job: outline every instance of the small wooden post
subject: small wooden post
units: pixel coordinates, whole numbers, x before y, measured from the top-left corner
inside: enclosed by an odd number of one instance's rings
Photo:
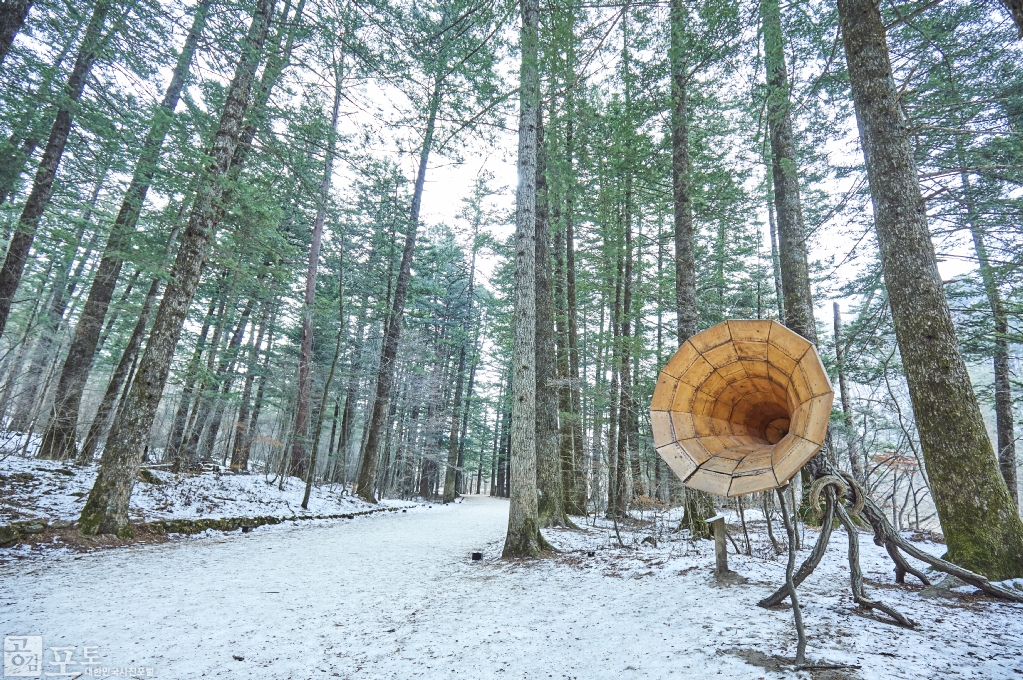
[[[727,561],[726,529],[725,524],[725,514],[720,514],[705,520],[711,527],[715,539],[716,568],[715,573],[719,575],[729,573],[729,569]]]

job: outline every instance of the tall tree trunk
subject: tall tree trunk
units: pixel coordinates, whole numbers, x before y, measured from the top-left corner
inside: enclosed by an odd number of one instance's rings
[[[778,316],[778,320],[783,324],[785,323],[784,302],[784,297],[781,268],[778,246],[778,239],[775,215],[775,197],[772,164],[768,162],[766,178],[768,196],[767,201],[767,206],[769,222],[769,234],[771,242],[771,258]]]
[[[627,513],[630,503],[630,497],[627,472],[635,455],[635,439],[631,430],[632,416],[635,407],[632,396],[631,335],[632,262],[631,203],[631,190],[627,188],[626,193],[624,214],[625,248],[624,267],[622,285],[622,300],[620,342],[620,390],[618,448],[616,478],[616,507],[621,517]],[[627,187],[630,182],[626,177]]]
[[[683,54],[688,20],[688,11],[683,0],[672,0],[670,12],[671,30],[671,41],[670,54],[672,74],[671,89],[672,101],[671,120],[674,230],[674,240],[676,260],[676,308],[679,346],[698,332],[698,305],[694,248],[695,232],[693,221],[691,191],[691,171],[687,89],[689,85]]]
[[[235,436],[231,454],[231,460],[230,465],[232,470],[241,471],[247,468],[247,458],[244,454],[246,446],[252,435],[249,431],[248,427],[250,415],[250,403],[256,375],[259,370],[260,353],[274,301],[272,298],[263,303],[263,309],[257,332],[251,341],[249,363],[235,426]]]
[[[811,295],[805,231],[798,182],[798,170],[795,157],[795,142],[789,102],[789,94],[779,0],[761,0],[761,4],[768,86],[767,113],[772,155],[772,172],[779,243],[779,254],[786,326],[816,345],[817,337]]]
[[[567,71],[566,80],[568,85],[565,97],[566,125],[565,144],[565,159],[568,175],[565,185],[565,278],[568,314],[568,341],[571,384],[571,430],[573,455],[569,471],[573,478],[572,484],[564,488],[574,490],[572,496],[566,498],[566,511],[570,514],[585,515],[587,500],[587,477],[580,370],[578,316],[575,259],[575,217],[576,173],[574,165],[575,89],[578,85],[575,27],[575,12],[569,11],[567,32],[569,37],[565,57]]]
[[[25,163],[32,157],[38,144],[38,139],[32,137],[22,140],[19,145],[18,139],[13,134],[9,141],[11,148],[9,152],[5,153],[5,157],[0,165],[0,205],[12,198],[18,180],[23,172]],[[10,230],[5,226],[3,233],[4,241],[10,236]]]
[[[225,299],[221,302],[218,321],[207,356],[205,375],[200,379],[194,406],[191,412],[190,422],[185,431],[185,435],[178,453],[182,464],[187,468],[193,467],[196,461],[200,439],[207,423],[219,390],[219,383],[226,365],[223,360],[217,365],[217,359],[224,356],[220,346],[223,340],[225,354],[233,336],[230,332],[224,333],[235,306],[234,285]],[[234,335],[243,331],[247,316],[240,321]]]
[[[573,411],[568,324],[568,309],[565,270],[565,230],[556,227],[553,247],[554,257],[554,282],[555,324],[557,343],[556,357],[558,386],[557,391],[559,472],[561,479],[561,503],[567,516],[570,507],[574,508],[579,495],[575,485],[577,480],[576,473],[573,424],[577,419]],[[541,255],[540,241],[538,237],[537,253],[538,269]],[[538,408],[542,408],[540,393],[542,382],[538,384]],[[538,372],[540,368],[541,351],[538,346]],[[542,473],[538,470],[538,481],[543,487]],[[540,514],[542,519],[544,510],[541,496]],[[543,416],[541,410],[538,414],[538,422]],[[541,309],[538,305],[538,324]],[[538,302],[540,280],[538,275]]]
[[[137,363],[138,351],[141,346],[152,310],[163,284],[162,278],[156,277],[151,283],[133,331],[109,382],[96,414],[76,458],[76,464],[86,465],[92,463],[99,441],[105,436],[115,401],[126,383],[130,371]],[[176,220],[164,251],[164,257],[173,249],[181,224]],[[200,339],[205,340],[205,331]],[[203,330],[208,330],[208,324]]]
[[[64,90],[34,181],[32,189],[20,216],[3,263],[0,267],[0,336],[2,336],[24,269],[40,219],[49,203],[54,181],[72,125],[73,113],[81,97],[91,69],[98,57],[100,49],[104,42],[103,30],[107,15],[112,7],[112,0],[98,0],[93,10],[74,65]]]
[[[54,416],[43,435],[40,450],[40,456],[56,459],[73,458],[76,454],[76,439],[75,434],[82,395],[92,363],[103,322],[116,286],[125,254],[158,165],[163,143],[170,128],[191,63],[205,25],[208,10],[212,0],[200,0],[194,10],[193,21],[162,101],[153,114],[148,133],[138,157],[132,179],[111,230],[85,305],[75,329],[71,344],[57,383]]]
[[[178,406],[171,426],[167,444],[165,448],[165,457],[172,460],[177,456],[184,438],[190,408],[196,387],[202,358],[218,307],[218,295],[214,294],[210,301],[192,356],[186,368],[184,382]],[[223,297],[220,302],[222,312]]]
[[[503,557],[538,556],[544,545],[538,522],[536,453],[536,315],[535,256],[537,141],[538,118],[540,101],[538,24],[539,0],[521,0],[520,64],[520,105],[518,139],[518,187],[516,195],[516,230],[514,238],[515,267],[514,274],[514,333],[511,382],[512,386],[510,492],[511,503]]]
[[[168,285],[160,304],[149,340],[130,393],[120,414],[113,424],[101,462],[101,467],[81,515],[79,530],[82,534],[113,533],[128,537],[135,532],[128,520],[128,502],[141,459],[147,447],[151,428],[166,382],[177,341],[201,274],[210,243],[218,227],[223,211],[222,201],[228,172],[238,139],[273,9],[274,0],[259,0],[243,46],[242,55],[227,95],[223,111],[210,153],[211,163],[204,170],[190,220],[181,242]]]
[[[238,453],[238,469],[247,469],[252,447],[258,431],[258,425],[267,384],[271,373],[270,366],[274,344],[274,330],[279,306],[278,302],[272,302],[273,308],[267,333],[267,344],[262,368],[260,372],[259,381],[249,422],[245,426],[245,434],[241,449]]]
[[[205,436],[200,445],[193,450],[203,459],[212,455],[216,439],[220,431],[220,426],[235,375],[235,364],[255,300],[250,298],[241,314],[234,333],[231,338],[215,375],[213,390],[208,403],[212,408],[212,415],[203,414],[200,426],[196,427],[194,433],[194,442],[197,443],[205,428]],[[190,448],[196,444],[190,441]]]
[[[874,218],[893,320],[932,492],[948,547],[947,559],[996,581],[1023,574],[1023,525],[1002,478],[959,347],[938,269],[906,123],[900,113],[881,14],[871,0],[838,0],[838,7],[851,87],[874,210]]]
[[[688,99],[689,75],[686,68],[685,54],[689,15],[684,0],[672,0],[670,7],[671,37],[670,54],[672,77],[671,89],[672,99],[671,121],[674,229],[674,240],[676,259],[676,294],[677,340],[680,346],[698,332],[698,302],[696,282],[695,245],[695,228],[693,222],[691,190],[691,169],[688,114]],[[693,537],[709,538],[709,528],[705,521],[714,514],[713,498],[705,492],[687,489],[685,496],[684,514],[681,526],[689,529]]]
[[[326,380],[325,378],[317,413],[302,505],[302,509],[308,509],[308,505],[315,474],[320,439],[327,402],[339,359],[345,331],[344,316],[344,287],[343,244],[342,246],[339,269],[339,320],[335,348]],[[334,118],[335,124],[340,98],[340,78],[338,78],[335,100]],[[333,148],[332,144],[329,152],[332,163]],[[337,415],[337,410],[335,406],[335,423]],[[333,429],[330,437],[333,441]]]
[[[963,172],[962,180],[966,195],[967,219],[979,265],[979,269],[994,323],[994,354],[993,358],[997,451],[1000,470],[1014,504],[1019,508],[1011,379],[1009,360],[1008,316],[988,254],[983,227],[978,222],[969,177]],[[965,161],[960,154],[960,167],[966,167]]]
[[[33,4],[33,0],[4,0],[0,5],[0,64],[2,64],[16,36],[22,27]]]
[[[538,505],[538,523],[541,528],[551,526],[570,526],[564,507],[558,423],[559,400],[554,289],[553,283],[546,161],[547,150],[545,145],[542,112],[538,110],[536,126],[535,225],[534,243],[535,273],[535,376],[536,383],[535,422],[536,479],[539,492]]]
[[[360,468],[356,493],[367,502],[377,503],[373,492],[381,438],[385,425],[394,373],[394,364],[401,332],[403,315],[408,289],[428,160],[433,145],[436,119],[441,101],[441,80],[439,76],[434,84],[429,105],[424,137],[414,189],[410,217],[390,313],[387,318],[376,385],[376,393],[369,425],[365,451]]]
[[[607,456],[608,466],[606,519],[614,519],[620,515],[621,509],[619,503],[621,495],[618,490],[618,468],[621,463],[619,456],[619,435],[621,396],[620,382],[621,354],[620,324],[622,285],[622,272],[623,266],[622,257],[619,253],[617,257],[614,304],[610,319],[612,351],[611,356],[611,377],[609,393],[611,399],[608,420],[608,437]]]
[[[863,464],[855,434],[851,402],[847,382],[842,327],[841,312],[838,302],[833,302],[834,332],[836,355],[836,366],[838,374],[844,422],[846,429],[846,444],[852,473],[857,482],[864,483]]]
[[[458,466],[459,436],[459,427],[461,420],[462,394],[465,369],[465,357],[466,353],[465,338],[463,338],[460,346],[455,388],[452,404],[452,416],[450,424],[447,460],[445,471],[442,501],[445,504],[454,502],[456,490],[456,474]]]
[[[103,167],[94,184],[88,206],[80,217],[77,231],[63,257],[47,278],[51,284],[50,295],[42,317],[40,327],[35,334],[38,338],[28,373],[22,380],[24,391],[10,428],[23,432],[28,423],[35,420],[34,406],[44,382],[48,381],[48,366],[57,360],[54,349],[67,307],[91,253],[91,244],[85,248],[72,274],[72,269],[87,227],[90,221],[107,174],[108,167]],[[51,458],[42,451],[38,457]]]
[[[306,444],[311,384],[313,325],[316,285],[322,234],[326,217],[336,146],[336,137],[342,93],[343,75],[339,69],[335,74],[335,87],[327,149],[319,191],[317,212],[313,225],[307,272],[302,323],[302,332],[299,359],[299,370],[293,443],[290,458],[290,474],[300,478],[305,476],[307,457]]]
[[[1023,0],[999,0],[1010,16],[1017,28],[1017,34],[1019,38],[1023,38]]]

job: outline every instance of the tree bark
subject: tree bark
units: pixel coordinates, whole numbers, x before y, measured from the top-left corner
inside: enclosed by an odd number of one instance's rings
[[[455,501],[459,445],[459,427],[461,420],[462,397],[465,368],[465,356],[466,352],[465,339],[463,338],[460,346],[455,388],[452,403],[452,416],[450,424],[447,459],[445,471],[442,501],[444,504],[451,503]]]
[[[368,502],[375,503],[374,488],[380,444],[390,400],[390,395],[394,374],[394,367],[402,326],[402,320],[408,289],[428,160],[433,144],[436,120],[441,100],[441,81],[439,77],[434,84],[430,99],[424,137],[414,189],[410,217],[390,313],[386,321],[386,328],[382,345],[376,388],[365,451],[360,468],[356,494]]]
[[[106,433],[110,418],[116,400],[126,382],[130,370],[135,364],[147,328],[150,315],[163,284],[162,278],[154,278],[148,291],[132,334],[110,379],[106,390],[81,448],[76,457],[76,464],[85,465],[92,463],[99,442]],[[164,252],[168,254],[176,241],[179,226],[176,221]]]
[[[342,74],[339,70],[335,75],[335,85],[328,142],[319,191],[317,211],[313,226],[309,254],[302,321],[302,332],[299,359],[299,370],[296,405],[296,416],[290,462],[290,474],[299,478],[305,477],[307,452],[306,447],[311,381],[313,333],[313,320],[315,301],[316,284],[322,235],[326,217],[336,146],[336,137],[342,93]]]
[[[614,305],[610,320],[612,349],[611,364],[610,398],[607,457],[608,465],[607,498],[606,519],[614,519],[622,513],[619,503],[621,495],[618,489],[618,468],[622,463],[619,454],[619,437],[621,394],[620,384],[621,350],[620,326],[623,258],[618,254],[616,268]]]
[[[252,435],[248,428],[248,423],[251,413],[250,403],[256,375],[259,370],[260,353],[274,301],[272,299],[264,302],[261,317],[256,334],[251,340],[249,362],[235,426],[235,436],[231,454],[231,469],[237,471],[246,470],[248,460],[245,450]]]
[[[857,482],[864,484],[863,463],[855,435],[850,396],[847,383],[840,307],[838,302],[833,302],[834,322],[834,332],[836,355],[836,368],[838,373],[842,408],[846,430],[846,444],[852,473]]]
[[[239,469],[247,469],[252,445],[256,437],[261,410],[263,405],[266,386],[270,376],[270,365],[274,343],[274,329],[279,308],[278,303],[275,301],[271,303],[273,307],[267,332],[267,344],[262,368],[260,372],[259,381],[249,422],[244,427],[245,435],[242,441],[242,447],[238,453],[237,464]]]
[[[514,238],[515,267],[514,274],[514,331],[512,365],[512,388],[510,484],[510,504],[508,526],[503,552],[503,557],[536,557],[545,545],[539,530],[537,496],[536,443],[536,285],[535,254],[537,146],[538,115],[540,102],[538,21],[539,15],[539,0],[521,0],[520,63],[520,102],[518,140],[518,187],[516,195],[516,230]]]
[[[536,146],[534,263],[535,271],[535,366],[536,393],[535,436],[538,495],[538,522],[540,527],[570,525],[564,507],[558,421],[559,403],[555,309],[548,199],[548,187],[546,175],[546,150],[542,112],[537,110]]]
[[[779,246],[779,254],[786,326],[816,345],[817,337],[809,277],[805,229],[799,190],[798,170],[795,158],[795,142],[789,102],[789,88],[785,59],[779,0],[761,0],[761,4],[768,86],[767,103],[768,123],[772,156],[772,174]]]
[[[103,322],[116,286],[125,254],[156,171],[164,141],[172,123],[176,108],[204,27],[211,0],[200,0],[194,11],[192,24],[173,72],[162,102],[156,109],[150,123],[150,128],[138,157],[132,179],[111,230],[84,307],[78,322],[57,384],[54,416],[43,435],[40,450],[41,456],[59,460],[75,457],[77,447],[75,434],[82,395],[87,381]]]
[[[1023,1],[1019,0],[1000,0],[1002,4],[1010,16],[1017,29],[1017,34],[1019,38],[1023,38]]]
[[[78,522],[81,534],[112,533],[128,537],[135,532],[128,519],[128,502],[169,372],[171,360],[188,310],[200,278],[210,242],[219,226],[225,183],[238,140],[275,0],[259,0],[243,46],[242,54],[232,81],[209,156],[211,160],[203,175],[191,216],[185,232],[134,383],[120,415],[114,422],[101,462],[101,467]]]
[[[34,0],[4,0],[0,5],[0,64],[1,66],[16,36],[24,24]]]
[[[315,474],[320,439],[327,402],[339,359],[345,330],[344,317],[344,285],[343,244],[339,260],[339,321],[335,347],[328,373],[324,383],[316,419],[302,505],[302,509],[308,509],[308,505]],[[334,118],[335,124],[339,103],[340,81],[339,77],[337,84],[335,100]],[[333,147],[332,143],[330,151],[332,163]],[[335,406],[335,421],[336,423],[337,410]],[[332,428],[331,441],[334,434]]]
[[[769,232],[771,243],[771,254],[773,275],[775,290],[778,319],[781,323],[785,324],[784,297],[780,259],[778,249],[777,227],[775,216],[775,194],[772,174],[773,172],[772,165],[769,161],[767,169],[766,178],[768,196],[767,205],[769,224]]]
[[[993,358],[997,451],[1000,470],[1014,504],[1019,508],[1011,379],[1008,317],[995,274],[990,263],[983,228],[977,221],[973,199],[970,195],[972,188],[968,177],[964,172],[962,176],[963,186],[967,193],[966,202],[968,223],[979,264],[979,269],[994,323],[994,354]]]
[[[869,0],[838,0],[838,7],[852,94],[874,210],[874,218],[893,320],[932,492],[948,547],[947,560],[996,580],[1023,575],[1023,525],[1002,478],[959,347],[938,269],[906,123],[901,116],[887,48],[885,29],[878,8]]]
[[[93,236],[72,272],[72,268],[84,237],[86,227],[90,222],[109,168],[107,164],[100,172],[94,184],[90,199],[78,222],[77,232],[66,248],[60,262],[52,268],[47,278],[51,286],[49,297],[38,328],[33,335],[38,337],[27,376],[21,379],[25,391],[19,402],[19,407],[11,423],[11,430],[24,431],[29,422],[35,422],[34,408],[40,389],[50,380],[49,367],[57,361],[53,347],[58,338],[68,304],[81,277],[97,237]],[[38,457],[51,458],[42,451]],[[44,389],[41,398],[46,399]]]
[[[672,98],[671,120],[674,230],[674,240],[676,259],[676,295],[677,339],[679,347],[699,331],[695,254],[695,229],[693,221],[691,190],[691,168],[687,93],[689,75],[686,71],[684,57],[685,42],[688,20],[688,10],[683,0],[672,0],[670,5],[671,41],[669,54],[672,72],[671,92]],[[714,515],[713,499],[705,492],[687,489],[682,526],[689,529],[693,537],[709,538],[709,528],[704,520]]]
[[[71,73],[64,89],[64,96],[61,100],[28,198],[20,216],[3,263],[0,267],[0,337],[4,331],[34,238],[40,219],[49,203],[54,181],[73,122],[73,113],[82,94],[91,69],[98,57],[103,40],[103,28],[111,6],[110,0],[98,0],[92,13]]]

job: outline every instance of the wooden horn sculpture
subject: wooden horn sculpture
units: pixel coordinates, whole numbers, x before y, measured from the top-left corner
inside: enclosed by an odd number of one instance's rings
[[[688,487],[720,495],[735,496],[783,487],[823,445],[834,397],[826,372],[812,343],[774,321],[740,320],[723,322],[692,337],[682,345],[661,371],[651,404],[653,438],[659,455]]]

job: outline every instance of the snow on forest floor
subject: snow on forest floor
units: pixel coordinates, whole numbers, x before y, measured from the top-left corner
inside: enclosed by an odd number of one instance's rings
[[[808,672],[793,672],[776,659],[794,654],[795,638],[790,609],[763,610],[755,603],[782,581],[782,560],[730,555],[731,567],[749,580],[745,585],[719,587],[712,573],[713,543],[689,541],[669,532],[675,518],[665,517],[623,525],[624,550],[605,526],[544,532],[560,552],[548,560],[499,560],[507,519],[508,501],[475,496],[455,505],[412,507],[404,513],[263,527],[249,533],[215,534],[190,540],[1,565],[0,627],[6,635],[42,635],[47,673],[59,671],[49,647],[74,648],[73,659],[82,662],[87,652],[104,667],[167,678],[195,677],[404,679],[409,678],[811,678]],[[858,665],[861,669],[815,672],[814,678],[1008,678],[1023,675],[1023,606],[956,592],[952,598],[922,599],[919,586],[895,586],[890,565],[865,534],[860,537],[868,592],[920,622],[919,630],[904,630],[855,609],[848,594],[844,534],[837,530],[823,565],[800,589],[812,660]],[[762,555],[767,538],[754,532],[755,555]],[[485,553],[483,563],[470,562],[471,550]],[[639,543],[648,535],[659,539],[657,548]]]
[[[350,496],[341,496],[339,484],[313,487],[308,510],[300,508],[305,485],[296,478],[288,477],[282,489],[264,474],[202,473],[175,474],[152,468],[152,473],[162,484],[137,481],[131,495],[130,516],[135,521],[232,517],[326,515],[363,510],[374,507]],[[0,460],[0,524],[42,518],[50,520],[77,520],[98,471],[98,465],[76,466],[63,462],[9,455]]]

